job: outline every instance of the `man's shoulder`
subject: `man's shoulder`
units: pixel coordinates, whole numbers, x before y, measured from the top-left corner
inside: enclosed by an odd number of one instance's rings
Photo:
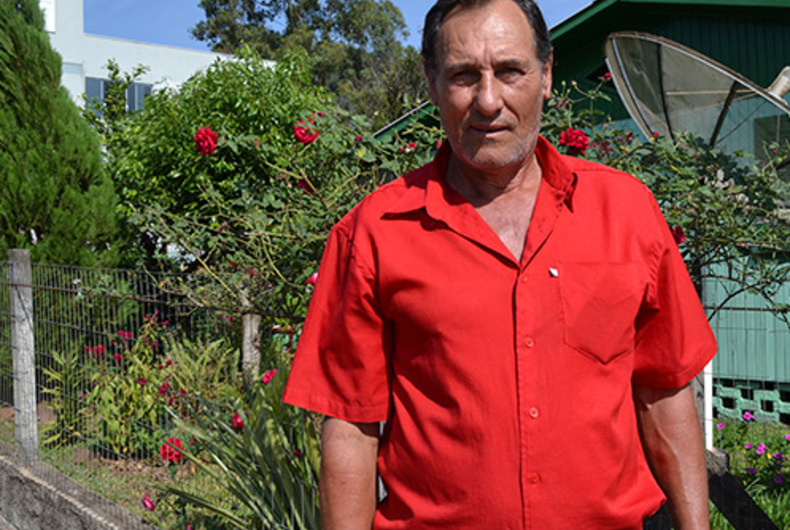
[[[430,163],[381,185],[365,197],[348,212],[335,226],[334,230],[350,235],[360,226],[372,228],[388,213],[410,210],[416,210],[424,205],[425,190],[432,171]]]
[[[577,178],[577,190],[579,186],[610,190],[614,192],[620,191],[624,192],[645,193],[650,194],[648,187],[640,180],[631,174],[602,163],[566,155],[561,155],[564,162]]]

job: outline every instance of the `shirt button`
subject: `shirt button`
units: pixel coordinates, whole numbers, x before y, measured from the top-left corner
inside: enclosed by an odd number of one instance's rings
[[[534,407],[529,410],[529,415],[534,419],[538,418],[540,414],[540,412],[538,408],[534,408]]]
[[[525,341],[526,346],[530,348],[532,348],[534,345],[535,344],[533,338],[531,337],[527,337]]]
[[[536,472],[533,472],[529,474],[528,479],[530,483],[535,484],[539,483],[541,479],[541,478],[540,474]]]
[[[521,282],[525,283],[529,280],[528,279],[527,275],[522,275],[521,278]]]

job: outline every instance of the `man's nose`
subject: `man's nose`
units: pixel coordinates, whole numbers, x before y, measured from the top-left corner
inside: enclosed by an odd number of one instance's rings
[[[475,109],[483,115],[488,116],[492,116],[501,110],[503,104],[502,100],[501,85],[494,74],[486,72],[481,77],[478,84],[475,100]]]

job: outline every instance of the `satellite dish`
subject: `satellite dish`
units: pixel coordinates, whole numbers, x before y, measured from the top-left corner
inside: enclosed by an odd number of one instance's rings
[[[676,132],[690,131],[699,135],[711,145],[730,153],[739,149],[760,154],[764,142],[790,138],[790,105],[782,98],[790,89],[790,67],[785,67],[769,89],[762,88],[740,74],[693,50],[665,38],[639,32],[615,32],[607,37],[605,45],[606,61],[617,89],[630,115],[644,135],[649,138],[654,132],[674,139]]]

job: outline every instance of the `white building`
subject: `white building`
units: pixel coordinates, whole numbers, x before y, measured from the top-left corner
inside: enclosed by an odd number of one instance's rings
[[[66,87],[76,102],[82,107],[84,94],[90,99],[103,97],[108,74],[106,68],[108,60],[112,59],[117,62],[122,72],[130,72],[138,65],[144,65],[150,68],[130,89],[127,95],[127,104],[130,110],[142,108],[142,99],[158,86],[179,86],[197,71],[205,68],[219,58],[228,58],[227,55],[103,36],[84,34],[83,0],[38,0],[45,16],[46,26],[52,45],[63,56],[61,84]]]

